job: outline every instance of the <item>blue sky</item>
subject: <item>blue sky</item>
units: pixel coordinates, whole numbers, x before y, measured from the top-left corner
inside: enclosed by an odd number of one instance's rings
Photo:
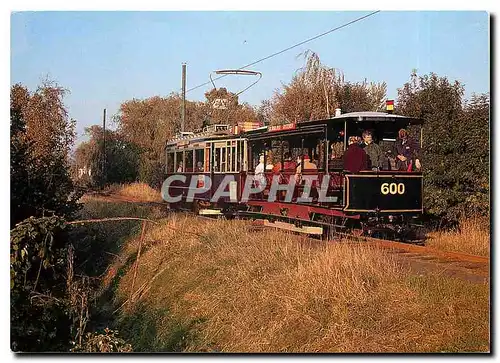
[[[134,98],[144,98],[179,91],[181,84],[181,62],[187,62],[187,88],[192,87],[209,80],[210,71],[225,68],[237,68],[366,14],[368,12],[29,12],[13,13],[11,17],[11,84],[21,82],[33,90],[47,76],[72,92],[65,100],[71,117],[77,120],[77,129],[80,140],[84,127],[101,122],[103,108],[108,108],[108,116],[116,113],[121,102]],[[295,71],[304,65],[304,59],[297,55],[309,49],[319,54],[323,64],[341,69],[348,81],[386,81],[388,86],[388,98],[396,98],[398,90],[408,79],[412,69],[417,68],[419,75],[431,72],[464,82],[467,98],[473,93],[489,92],[489,63],[488,14],[484,12],[420,12],[384,11],[373,16],[251,67],[263,73],[263,80],[240,96],[240,100],[255,105],[270,97],[277,88],[290,81]],[[216,82],[217,87],[227,87],[232,91],[242,90],[253,78],[231,76]],[[203,100],[208,85],[187,94],[189,100]]]

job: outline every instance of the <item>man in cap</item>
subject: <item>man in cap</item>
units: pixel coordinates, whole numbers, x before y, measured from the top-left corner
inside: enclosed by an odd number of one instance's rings
[[[380,146],[373,142],[373,133],[369,130],[365,130],[362,135],[363,137],[363,147],[368,157],[368,167],[375,171],[383,169],[384,163],[385,162],[384,158],[384,154]]]

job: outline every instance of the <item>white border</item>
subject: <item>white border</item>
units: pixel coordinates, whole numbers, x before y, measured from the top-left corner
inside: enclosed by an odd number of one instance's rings
[[[212,2],[197,0],[185,0],[181,2],[174,2],[164,3],[150,0],[136,1],[121,1],[107,2],[92,0],[88,0],[84,2],[74,2],[58,0],[51,0],[40,2],[32,0],[28,1],[11,1],[1,2],[1,16],[0,23],[3,66],[1,74],[4,94],[0,98],[2,105],[4,126],[6,130],[9,110],[8,97],[10,86],[10,11],[45,10],[364,10],[368,11],[377,9],[386,10],[486,10],[496,12],[499,2],[491,0],[441,2],[426,0],[411,3],[411,7],[405,9],[406,1],[379,1],[375,3],[368,1],[331,2],[293,1],[285,1],[273,2],[266,0],[254,0],[250,2],[240,2],[232,0],[218,1],[216,5]],[[13,360],[14,356],[10,351],[10,315],[8,299],[2,299],[2,306],[2,357]],[[4,182],[2,185],[7,186],[10,182],[7,171],[9,163],[8,138],[9,132],[4,130],[0,161],[2,166]],[[1,289],[5,294],[8,290],[9,283],[8,263],[4,262],[2,266]],[[9,230],[9,209],[2,209],[2,229],[6,238]],[[9,191],[4,189],[3,195],[4,206],[9,204]],[[5,262],[9,254],[7,244],[3,243],[3,256]],[[261,359],[266,357],[254,356],[238,358],[245,360],[253,358]],[[387,357],[372,356],[371,359],[385,361]],[[101,360],[103,356],[95,357],[85,356],[84,360],[96,359]],[[416,359],[434,360],[438,357],[425,357],[421,356]],[[499,105],[498,94],[491,103],[495,105]],[[499,167],[497,158],[495,162],[497,181]],[[184,359],[198,359],[201,357],[185,356]],[[141,361],[144,357],[133,357],[133,361]],[[347,361],[347,357],[340,357],[336,361]],[[500,220],[500,215],[495,215],[495,221]],[[398,355],[397,359],[408,359]],[[219,356],[211,359],[220,360]],[[496,139],[491,134],[491,140]],[[56,358],[52,356],[46,358],[51,359]],[[162,355],[160,359],[168,358]],[[496,27],[499,27],[497,18]],[[311,359],[301,357],[300,359]]]

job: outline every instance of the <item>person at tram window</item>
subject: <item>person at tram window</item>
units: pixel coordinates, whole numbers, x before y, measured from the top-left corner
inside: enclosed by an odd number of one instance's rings
[[[265,178],[264,171],[265,173],[264,159],[264,155],[260,155],[259,159],[259,163],[256,167],[255,170],[255,177],[254,179],[257,185],[258,186],[264,183],[265,183]]]
[[[291,153],[287,151],[287,152],[284,153],[283,157],[284,161],[282,167],[281,161],[280,161],[274,165],[273,169],[273,173],[275,174],[279,174],[281,170],[290,172],[291,171],[295,171],[297,167],[297,163],[292,160]]]
[[[411,171],[415,170],[420,171],[421,169],[420,158],[420,147],[417,141],[410,137],[408,131],[404,129],[400,129],[398,133],[398,138],[396,141],[395,147],[397,156],[396,159],[396,164],[397,170],[404,171]]]
[[[199,172],[203,172],[204,170],[203,163],[200,161],[198,161],[196,167],[196,171]]]
[[[284,169],[283,165],[282,165],[281,161],[279,161],[273,166],[272,170],[273,174],[277,175],[278,174],[280,173],[282,169]],[[286,158],[285,153],[284,158],[284,159]]]
[[[348,140],[349,145],[344,155],[344,170],[349,171],[347,172],[357,173],[362,170],[366,170],[368,164],[367,155],[364,149],[360,145],[361,138],[357,136],[351,136]]]
[[[284,155],[284,167],[283,169],[287,171],[295,171],[297,167],[297,163],[294,161],[293,160],[290,152],[285,152]]]
[[[302,159],[303,159],[303,166],[300,157],[298,157],[297,162],[298,166],[296,168],[296,174],[301,174],[302,170],[317,170],[317,166],[313,163],[310,160],[309,155],[305,154]]]
[[[183,163],[184,162],[180,161],[177,169],[177,173],[182,173],[184,169],[183,167]]]
[[[373,171],[382,170],[384,166],[385,160],[384,154],[381,147],[377,144],[373,142],[373,133],[369,130],[365,130],[362,135],[363,139],[363,143],[362,146],[365,152],[368,157],[368,164],[367,169],[372,169]]]

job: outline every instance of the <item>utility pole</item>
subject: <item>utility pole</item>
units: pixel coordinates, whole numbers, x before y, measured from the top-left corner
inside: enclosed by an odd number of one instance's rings
[[[186,65],[184,62],[182,65],[182,95],[181,116],[181,132],[185,132],[185,118],[186,98]]]
[[[103,114],[103,151],[102,153],[103,157],[102,164],[102,175],[101,180],[102,178],[102,188],[104,188],[106,181],[106,166],[105,168],[106,162],[106,109],[104,109]]]

